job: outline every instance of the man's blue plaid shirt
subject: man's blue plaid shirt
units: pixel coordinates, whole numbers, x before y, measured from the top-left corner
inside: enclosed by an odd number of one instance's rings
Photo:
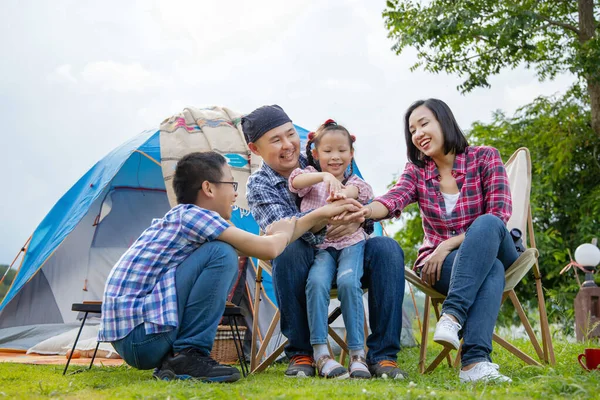
[[[311,211],[303,212],[299,212],[299,204],[301,199],[295,194],[291,193],[288,188],[288,180],[276,172],[264,162],[259,169],[249,177],[247,185],[246,197],[252,214],[260,227],[263,231],[270,224],[282,218],[295,216],[299,218]],[[325,230],[316,235],[307,231],[301,238],[313,246],[323,243]],[[308,164],[306,157],[300,154],[299,162],[302,169],[306,168]]]

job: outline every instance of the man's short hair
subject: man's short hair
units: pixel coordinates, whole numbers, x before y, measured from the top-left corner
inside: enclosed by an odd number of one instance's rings
[[[212,151],[208,152],[198,152],[190,153],[186,155],[178,161],[173,181],[173,187],[177,200],[178,204],[194,204],[196,201],[198,190],[200,190],[204,181],[215,182],[222,180],[222,168],[228,161],[221,155]]]

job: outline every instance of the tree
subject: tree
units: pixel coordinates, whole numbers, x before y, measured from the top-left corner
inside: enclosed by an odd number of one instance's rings
[[[461,92],[466,93],[478,87],[490,87],[489,76],[498,74],[502,69],[524,65],[528,68],[534,67],[540,80],[551,79],[561,72],[571,72],[585,85],[591,112],[591,125],[596,134],[600,137],[600,40],[598,35],[600,14],[598,1],[590,0],[432,0],[423,5],[420,0],[389,0],[383,14],[389,37],[395,40],[393,49],[398,55],[407,47],[414,47],[418,52],[418,62],[412,66],[413,70],[420,67],[435,73],[443,71],[457,74],[465,80],[457,87]]]
[[[494,114],[491,124],[477,122],[467,131],[470,144],[483,144],[497,147],[505,162],[518,147],[527,147],[530,151],[533,165],[532,176],[531,203],[536,244],[540,252],[540,266],[545,287],[551,303],[548,309],[551,319],[562,322],[567,332],[573,325],[573,300],[579,288],[570,271],[568,275],[559,275],[559,271],[568,263],[567,249],[571,250],[597,236],[600,222],[600,166],[596,135],[589,125],[589,111],[582,107],[584,95],[577,86],[561,97],[539,97],[533,102],[520,108],[514,116],[510,117],[499,111]],[[422,234],[419,214],[410,211],[405,217],[405,227],[397,233],[396,238],[406,250],[407,258],[414,257],[411,250],[420,245]],[[520,298],[532,299],[534,294],[531,289],[532,277],[528,277],[517,289]]]

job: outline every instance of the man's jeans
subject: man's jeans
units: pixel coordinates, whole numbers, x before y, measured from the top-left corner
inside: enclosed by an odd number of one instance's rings
[[[518,257],[514,242],[505,225],[499,218],[490,214],[484,214],[475,220],[466,232],[464,241],[457,250],[451,252],[444,261],[440,279],[433,287],[441,293],[447,295],[442,307],[442,312],[454,316],[462,326],[462,337],[464,341],[462,349],[461,361],[463,366],[484,361],[491,362],[492,340],[495,325],[501,304],[505,281],[505,271]]]
[[[140,324],[124,338],[112,343],[113,347],[129,365],[139,369],[148,369],[160,367],[162,359],[170,352],[176,353],[188,347],[194,347],[206,354],[210,354],[219,322],[224,312],[227,296],[236,279],[238,270],[238,260],[236,251],[231,245],[220,241],[213,241],[202,245],[176,268],[176,286],[178,302],[178,316],[179,326],[167,332],[154,334],[146,334],[144,324]]]
[[[404,275],[404,254],[396,241],[387,237],[375,237],[366,240],[363,265],[364,269],[363,283],[368,289],[369,311],[369,321],[372,332],[367,339],[368,354],[367,361],[373,363],[383,360],[396,360],[400,347],[400,340],[402,321],[402,305],[405,284]],[[286,355],[290,357],[300,354],[309,355],[313,353],[310,341],[310,334],[307,314],[306,285],[310,269],[315,259],[315,249],[303,240],[299,239],[289,245],[283,253],[272,262],[274,287],[281,315],[281,331],[290,340],[285,348]]]
[[[330,291],[333,283],[337,282],[338,297],[341,303],[342,314],[347,333],[348,347],[351,351],[364,348],[364,310],[362,296],[361,279],[363,275],[363,264],[365,240],[340,250],[332,248],[318,250],[313,264],[309,271],[306,289],[308,319],[310,331],[311,345],[326,344],[328,336],[328,308],[330,301]]]

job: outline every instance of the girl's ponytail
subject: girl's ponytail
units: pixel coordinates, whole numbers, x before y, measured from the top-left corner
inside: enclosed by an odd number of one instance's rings
[[[308,161],[308,165],[309,165],[313,167],[318,171],[322,171],[321,170],[319,163],[314,160],[311,147],[316,137],[316,136],[315,132],[309,132],[308,137],[306,148],[306,156]]]

